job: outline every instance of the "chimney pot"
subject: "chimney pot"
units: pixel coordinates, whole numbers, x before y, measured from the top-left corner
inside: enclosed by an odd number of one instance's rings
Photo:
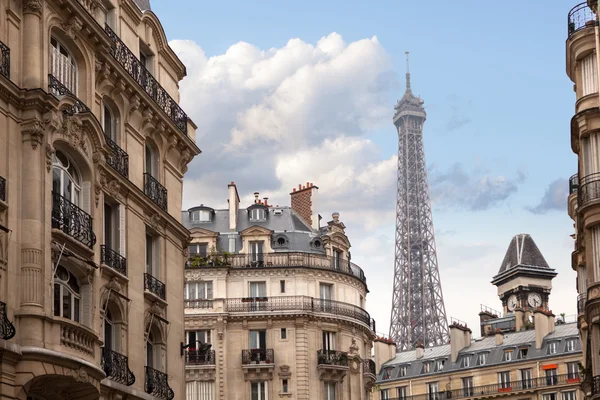
[[[296,192],[296,188],[293,188],[293,192]]]
[[[300,190],[302,189],[302,185],[300,183],[298,186],[299,191]]]
[[[268,197],[264,197],[263,200],[264,200],[264,204],[267,205],[268,205]]]

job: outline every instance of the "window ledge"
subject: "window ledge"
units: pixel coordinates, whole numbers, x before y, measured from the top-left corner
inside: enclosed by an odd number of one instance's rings
[[[149,301],[152,303],[154,302],[158,302],[161,306],[166,307],[168,303],[163,299],[155,294],[145,289],[144,292],[144,297]]]
[[[94,250],[88,247],[77,240],[66,234],[60,229],[52,228],[51,232],[54,237],[58,239],[59,245],[62,243],[68,243],[71,247],[67,248],[70,250],[76,250],[80,254],[86,258],[93,259],[94,254]]]
[[[292,393],[290,392],[284,393],[280,392],[279,395],[280,398],[290,398],[292,397]]]
[[[100,267],[101,275],[105,275],[105,274],[110,278],[108,279],[115,277],[122,283],[128,283],[129,281],[128,277],[120,273],[114,269],[105,264],[100,264]]]

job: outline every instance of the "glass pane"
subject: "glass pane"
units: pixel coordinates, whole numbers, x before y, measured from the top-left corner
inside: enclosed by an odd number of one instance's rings
[[[153,240],[152,236],[148,235],[146,235],[146,272],[151,275],[153,274]]]
[[[149,340],[146,345],[147,354],[146,355],[146,364],[148,367],[152,367],[154,366],[153,357],[153,345],[152,345]]]
[[[112,120],[113,120],[112,115],[109,108],[105,105],[104,108],[104,131],[105,135],[114,140],[115,138],[113,137]]]
[[[78,298],[74,298],[74,320],[77,322],[81,321],[80,320],[80,301]]]
[[[53,168],[53,175],[52,190],[53,192],[58,194],[63,195],[62,191],[61,182],[61,169],[57,168]]]
[[[62,316],[65,318],[71,319],[72,317],[71,311],[72,303],[72,296],[69,290],[63,287],[62,290],[63,293],[62,298]]]
[[[61,296],[60,292],[61,286],[62,285],[54,283],[54,316],[60,316],[61,310]]]
[[[112,341],[113,333],[113,328],[112,324],[105,320],[104,333],[104,346],[108,349],[113,350],[113,339]]]

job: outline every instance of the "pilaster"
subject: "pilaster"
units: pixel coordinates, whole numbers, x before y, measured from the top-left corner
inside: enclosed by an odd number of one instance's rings
[[[296,383],[297,399],[309,399],[310,388],[309,375],[309,351],[307,331],[307,321],[303,318],[297,318],[295,323],[296,353],[296,367],[295,365],[296,375],[295,379]]]

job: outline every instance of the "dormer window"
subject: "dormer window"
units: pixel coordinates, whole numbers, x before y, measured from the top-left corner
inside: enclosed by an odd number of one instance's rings
[[[502,360],[505,361],[512,361],[513,359],[513,351],[512,349],[508,349],[504,351],[503,358]]]
[[[197,210],[190,213],[191,217],[192,222],[210,222],[211,220],[211,214],[209,210]]]
[[[555,342],[550,342],[548,343],[548,347],[547,354],[556,354],[558,350],[558,342],[554,341]]]
[[[437,360],[436,363],[436,372],[443,371],[445,362],[445,360],[441,359],[443,360]]]
[[[460,367],[462,368],[466,368],[470,367],[470,362],[471,356],[469,355],[467,355],[462,357]]]
[[[382,375],[382,379],[385,380],[390,379],[392,374],[393,368],[394,367],[387,367],[383,369]]]
[[[424,362],[423,365],[422,373],[430,373],[431,368],[431,364],[428,362]]]
[[[401,366],[399,369],[398,377],[405,377],[407,374],[407,366]]]
[[[477,365],[485,365],[487,361],[487,359],[488,353],[479,353],[477,357]]]
[[[249,217],[250,221],[262,221],[266,220],[267,216],[267,210],[265,207],[261,206],[252,206],[252,207],[248,209]]]
[[[577,339],[573,338],[569,338],[571,339],[568,339],[567,338],[565,351],[568,352],[574,352],[576,349],[576,345]]]
[[[518,357],[518,359],[526,359],[527,357],[528,352],[528,348],[526,347],[522,347],[524,348],[519,348]]]

